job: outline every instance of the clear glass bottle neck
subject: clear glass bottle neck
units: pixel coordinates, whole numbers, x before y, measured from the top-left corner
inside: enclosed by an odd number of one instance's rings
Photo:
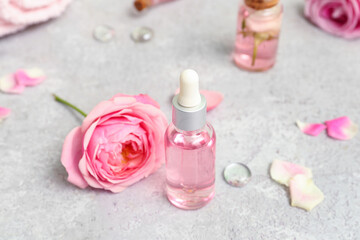
[[[208,123],[207,123],[201,128],[196,130],[190,131],[188,131],[182,130],[178,128],[172,123],[171,123],[176,131],[182,134],[187,135],[195,135],[200,133],[207,130],[206,129]]]

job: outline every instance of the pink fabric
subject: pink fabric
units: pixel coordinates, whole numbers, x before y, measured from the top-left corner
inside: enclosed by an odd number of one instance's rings
[[[72,0],[0,0],[0,37],[10,34],[23,29],[30,25],[35,24],[46,21],[52,18],[58,17],[65,9]]]
[[[306,0],[305,11],[305,15],[308,19],[321,28],[325,31],[330,33],[344,38],[351,39],[360,37],[360,0]]]
[[[68,181],[81,188],[89,186],[95,188],[99,188],[115,192],[119,192],[155,172],[165,160],[164,149],[164,135],[167,125],[167,121],[165,116],[159,108],[158,103],[147,95],[140,95],[134,96],[119,94],[109,100],[101,102],[92,110],[84,120],[82,126],[74,129],[69,133],[64,142],[61,161],[68,173]]]
[[[13,33],[14,33],[25,28],[27,26],[25,25],[18,25],[7,22],[1,19],[1,16],[0,18],[0,37],[3,36]]]

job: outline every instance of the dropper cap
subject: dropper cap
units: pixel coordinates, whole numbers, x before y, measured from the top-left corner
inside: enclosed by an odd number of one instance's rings
[[[180,80],[180,91],[178,99],[178,102],[181,106],[186,107],[194,107],[200,104],[201,102],[201,97],[199,89],[199,77],[197,73],[193,70],[191,69],[187,69],[181,73]]]
[[[195,71],[191,69],[187,69],[181,73],[180,78],[180,93],[173,98],[173,122],[176,127],[182,130],[187,131],[192,131],[197,130],[203,127],[206,123],[206,100],[204,96],[200,94],[199,87],[199,76]]]

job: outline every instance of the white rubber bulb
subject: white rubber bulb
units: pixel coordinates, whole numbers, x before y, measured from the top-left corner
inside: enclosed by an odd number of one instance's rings
[[[201,102],[201,96],[199,90],[199,77],[195,70],[189,69],[187,69],[182,72],[180,76],[180,91],[178,99],[178,102],[181,106],[186,107],[194,107],[200,104]]]

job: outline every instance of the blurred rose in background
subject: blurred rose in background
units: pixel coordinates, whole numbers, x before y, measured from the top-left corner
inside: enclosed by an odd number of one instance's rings
[[[344,37],[342,38],[352,39],[360,37],[360,0],[306,0],[305,12],[305,16],[316,25],[325,31],[337,36]]]

